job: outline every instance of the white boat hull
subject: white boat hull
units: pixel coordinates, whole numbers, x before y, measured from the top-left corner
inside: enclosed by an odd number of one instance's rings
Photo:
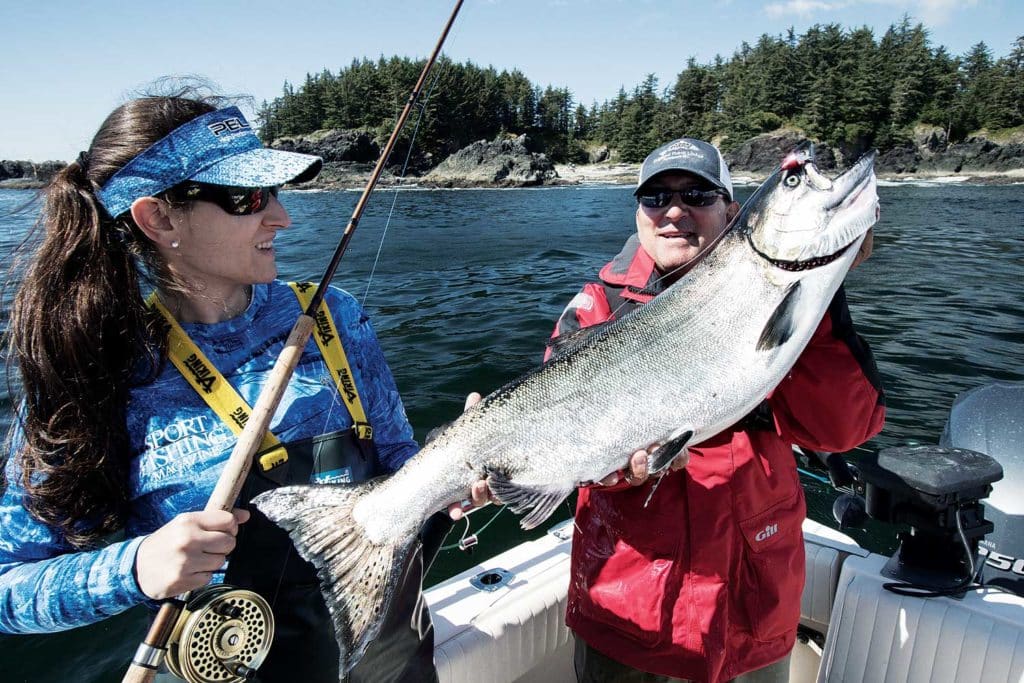
[[[791,661],[791,683],[1024,683],[1024,597],[990,590],[970,592],[962,599],[903,597],[881,589],[886,580],[878,573],[887,559],[867,552],[845,535],[809,520],[803,524],[807,554],[807,580],[801,602],[802,624],[817,633],[827,633],[823,651],[812,642],[798,642]],[[564,622],[569,571],[571,526],[562,526],[559,534],[524,543],[426,591],[435,629],[435,661],[441,682],[545,683],[574,681],[571,635]],[[478,590],[470,581],[500,569],[513,573],[511,581],[490,591]]]

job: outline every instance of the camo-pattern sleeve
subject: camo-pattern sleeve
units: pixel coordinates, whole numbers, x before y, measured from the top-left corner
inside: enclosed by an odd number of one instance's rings
[[[58,533],[29,515],[23,505],[25,493],[20,480],[21,474],[16,457],[9,457],[6,469],[7,487],[0,499],[0,633],[25,633],[58,631],[97,621],[123,611],[145,600],[133,574],[135,556],[142,538],[116,543],[91,552],[69,553],[70,549]],[[21,442],[16,434],[12,448],[12,454]]]

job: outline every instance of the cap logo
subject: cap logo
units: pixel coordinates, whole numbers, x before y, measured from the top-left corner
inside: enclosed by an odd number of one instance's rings
[[[655,159],[652,159],[652,163],[657,163],[671,159],[704,159],[704,151],[689,141],[683,140],[677,140],[659,153]]]
[[[223,132],[235,132],[251,128],[250,124],[245,120],[239,117],[234,117],[212,123],[207,126],[210,131],[216,136],[220,136]]]

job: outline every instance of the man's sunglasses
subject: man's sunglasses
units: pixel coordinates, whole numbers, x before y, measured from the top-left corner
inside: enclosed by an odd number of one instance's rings
[[[262,211],[269,205],[271,197],[277,197],[278,186],[264,187],[246,187],[219,185],[187,181],[169,189],[164,193],[171,202],[196,201],[195,200],[213,202],[229,214],[237,216],[250,215]]]
[[[712,190],[704,191],[691,188],[677,191],[653,189],[645,191],[637,196],[638,203],[647,208],[658,209],[667,207],[671,203],[673,196],[677,196],[684,205],[692,207],[706,207],[715,203],[719,197],[726,196],[722,190]]]

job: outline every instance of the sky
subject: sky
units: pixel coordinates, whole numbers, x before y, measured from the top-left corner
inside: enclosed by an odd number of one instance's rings
[[[455,0],[417,0],[402,2],[331,0],[168,1],[78,0],[0,1],[0,160],[70,160],[85,148],[110,110],[164,76],[198,75],[210,80],[224,94],[247,94],[256,103],[279,96],[285,81],[301,85],[307,73],[337,72],[357,58],[399,55],[422,59],[430,53]],[[929,28],[932,46],[942,45],[957,56],[983,40],[997,58],[1008,54],[1015,39],[1024,33],[1024,3],[1019,0],[719,0],[715,3],[674,0],[466,0],[443,51],[451,58],[500,69],[520,69],[534,84],[568,87],[585,106],[614,97],[621,86],[630,90],[653,72],[662,88],[671,85],[690,57],[707,64],[718,54],[728,58],[743,40],[753,44],[761,34],[782,35],[792,26],[799,35],[813,24],[838,23],[847,28],[870,26],[878,38],[905,14]]]

